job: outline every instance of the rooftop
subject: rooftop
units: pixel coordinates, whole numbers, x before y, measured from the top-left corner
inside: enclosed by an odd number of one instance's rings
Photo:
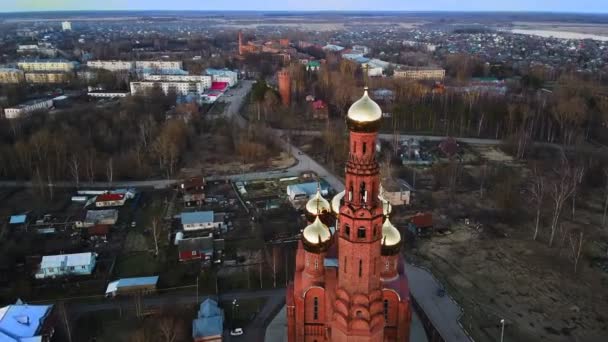
[[[123,278],[112,282],[108,284],[108,286],[106,290],[106,294],[113,292],[122,287],[141,286],[152,286],[152,285],[156,286],[159,278],[158,276],[151,276],[147,277],[143,277]]]
[[[94,257],[94,253],[90,252],[85,253],[69,254],[59,255],[43,256],[40,266],[41,268],[60,267],[66,267],[79,266],[90,265]]]
[[[52,305],[37,305],[15,304],[0,308],[0,340],[4,342],[18,342],[33,341],[29,338],[35,337],[39,332],[40,328],[52,310]]]
[[[214,211],[198,211],[196,212],[187,212],[181,213],[181,220],[182,224],[192,224],[201,223],[214,222]]]

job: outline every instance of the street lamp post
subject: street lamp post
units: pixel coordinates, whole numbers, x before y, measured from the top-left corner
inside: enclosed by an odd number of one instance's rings
[[[503,342],[504,336],[505,320],[506,319],[501,319],[500,321],[501,325],[501,329],[500,342]]]
[[[235,319],[235,310],[238,304],[236,299],[235,298],[232,302],[232,309],[231,322],[232,330],[236,329],[235,328],[235,323],[234,325]]]

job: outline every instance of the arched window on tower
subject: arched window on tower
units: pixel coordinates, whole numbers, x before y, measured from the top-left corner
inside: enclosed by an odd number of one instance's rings
[[[360,200],[362,204],[365,204],[367,199],[367,191],[365,182],[361,182],[360,189]]]
[[[385,322],[388,322],[388,317],[389,303],[387,299],[384,299],[384,316]]]
[[[353,154],[356,153],[356,142],[357,141],[353,142]]]
[[[353,200],[353,193],[354,189],[352,181],[350,184],[348,196],[348,200],[351,201]]]
[[[318,259],[315,258],[314,263],[314,269],[317,270],[318,270],[319,266],[319,262]]]
[[[366,236],[366,229],[363,227],[359,227],[357,231],[357,238],[360,239],[364,239]]]
[[[313,318],[314,320],[318,320],[318,297],[314,297],[313,302]]]
[[[365,156],[366,152],[366,146],[367,146],[365,142],[363,144],[362,152]]]
[[[362,261],[360,258],[359,263],[359,277],[362,277]]]
[[[347,225],[345,225],[344,233],[347,238],[350,238],[350,227]]]

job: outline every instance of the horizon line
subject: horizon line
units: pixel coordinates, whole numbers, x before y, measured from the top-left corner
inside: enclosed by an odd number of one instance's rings
[[[11,11],[4,11],[0,10],[0,14],[25,14],[48,13],[75,12],[216,12],[239,13],[255,12],[258,13],[274,13],[278,12],[295,13],[315,13],[319,12],[336,13],[359,13],[363,12],[370,13],[511,13],[524,14],[528,13],[535,14],[574,14],[597,15],[608,15],[608,11],[604,12],[565,11],[521,10],[430,10],[385,10],[353,9],[346,10],[316,9],[306,10],[298,9],[290,10],[284,9],[270,10],[254,9],[244,10],[222,9],[51,9],[47,10],[39,10],[25,11],[21,10]]]

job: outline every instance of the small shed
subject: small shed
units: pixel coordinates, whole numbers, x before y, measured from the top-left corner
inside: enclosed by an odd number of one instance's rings
[[[146,277],[123,278],[109,283],[105,293],[106,297],[114,297],[118,295],[147,294],[156,292],[158,280],[159,276],[152,276]]]
[[[25,223],[27,219],[27,215],[23,214],[21,215],[14,215],[10,217],[9,224],[14,224],[16,225]]]

